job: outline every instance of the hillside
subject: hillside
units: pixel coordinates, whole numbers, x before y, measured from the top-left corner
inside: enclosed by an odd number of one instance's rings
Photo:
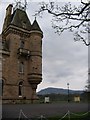
[[[39,95],[52,94],[63,94],[67,95],[68,93],[68,89],[58,88],[49,87],[44,89],[43,89],[36,93]],[[69,90],[69,94],[80,94],[84,92],[80,90]]]

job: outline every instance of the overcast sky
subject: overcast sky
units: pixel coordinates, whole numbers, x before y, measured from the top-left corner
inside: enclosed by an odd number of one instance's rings
[[[87,77],[88,65],[88,48],[81,42],[74,42],[73,35],[72,33],[66,32],[65,32],[59,36],[60,35],[55,34],[55,31],[52,29],[51,24],[51,16],[45,13],[42,18],[38,17],[37,16],[37,20],[44,34],[43,41],[43,78],[42,82],[38,87],[37,91],[38,91],[44,88],[50,87],[67,88],[67,84],[69,81],[70,87],[70,89],[84,89],[88,76]],[[28,3],[27,10],[28,17],[30,18],[31,24],[34,20],[34,16],[33,16],[36,10],[38,10],[38,6],[39,2],[33,2],[33,0],[27,0]],[[6,2],[3,0],[2,1],[0,4],[0,31],[1,33],[1,29],[5,15],[5,10],[9,3],[15,3],[15,0],[7,0],[7,2]],[[64,0],[67,1],[71,1],[69,0]],[[37,0],[40,1],[42,0]],[[75,0],[78,1],[80,0]]]

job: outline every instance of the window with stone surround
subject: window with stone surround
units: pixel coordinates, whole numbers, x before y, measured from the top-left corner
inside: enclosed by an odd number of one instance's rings
[[[0,96],[3,96],[3,92],[4,80],[1,80],[0,78]]]
[[[23,74],[24,72],[24,62],[19,62],[19,73]]]
[[[20,48],[24,48],[24,44],[25,44],[23,40],[20,40]]]
[[[23,85],[23,81],[20,81],[19,84],[18,93],[19,97],[22,97],[22,91]]]

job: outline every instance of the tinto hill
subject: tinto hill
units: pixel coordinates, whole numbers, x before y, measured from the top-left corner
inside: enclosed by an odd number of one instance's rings
[[[70,101],[74,101],[74,97],[80,97],[80,101],[87,101],[88,99],[88,97],[86,93],[84,92],[86,91],[80,90],[69,90],[69,97],[68,96],[68,89],[58,88],[54,88],[51,87],[43,89],[38,92],[37,93],[37,94],[39,98],[39,100],[43,102],[45,98],[45,97],[49,97],[50,98],[50,102],[64,101],[68,101],[69,98],[69,100]]]
[[[63,94],[67,95],[68,93],[68,89],[58,88],[49,87],[44,89],[43,89],[36,93],[39,95],[43,95],[52,94]],[[83,92],[84,91],[78,90],[69,90],[69,94],[82,94]]]

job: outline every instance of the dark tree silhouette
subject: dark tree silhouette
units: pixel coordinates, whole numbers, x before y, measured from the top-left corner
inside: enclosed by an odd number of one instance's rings
[[[55,32],[59,34],[59,35],[66,30],[70,30],[68,31],[73,32],[74,36],[74,40],[77,41],[83,41],[86,46],[89,46],[90,44],[90,42],[88,40],[88,35],[90,32],[90,21],[89,23],[90,19],[90,2],[84,2],[81,0],[81,2],[80,2],[76,5],[73,3],[65,3],[64,5],[60,5],[64,3],[51,2],[47,3],[44,2],[40,3],[40,8],[36,13],[35,15],[40,15],[45,11],[46,11],[50,14],[52,15],[52,26],[55,30]]]

